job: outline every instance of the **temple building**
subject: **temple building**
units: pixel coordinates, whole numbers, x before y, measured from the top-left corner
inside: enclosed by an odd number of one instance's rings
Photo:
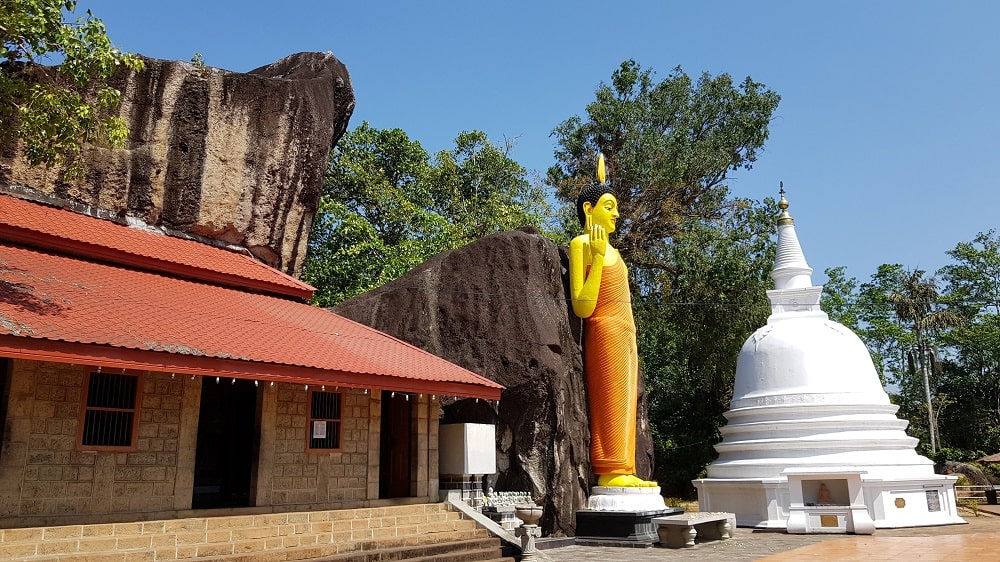
[[[720,457],[708,466],[706,478],[695,480],[701,510],[734,512],[739,526],[784,529],[791,533],[820,532],[873,533],[874,529],[964,523],[956,511],[954,488],[956,477],[935,474],[932,462],[914,451],[918,441],[904,433],[907,422],[896,417],[898,406],[892,405],[882,385],[865,344],[851,330],[832,320],[820,309],[821,286],[814,286],[782,191],[776,264],[771,274],[776,288],[767,293],[773,310],[767,323],[748,338],[739,354],[733,397],[721,443],[715,445]]]
[[[439,501],[438,460],[438,407],[443,396],[498,400],[502,386],[399,340],[305,302],[314,288],[243,253],[165,234],[147,226],[74,212],[70,201],[58,206],[0,193],[0,423],[4,427],[0,464],[0,528],[180,518],[213,513],[232,514],[329,510]]]

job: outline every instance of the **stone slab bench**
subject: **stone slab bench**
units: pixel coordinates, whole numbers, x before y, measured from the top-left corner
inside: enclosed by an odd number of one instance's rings
[[[652,518],[652,522],[656,527],[660,546],[672,548],[694,547],[696,538],[700,541],[723,540],[731,538],[736,527],[735,514],[726,512],[692,512],[676,515]]]

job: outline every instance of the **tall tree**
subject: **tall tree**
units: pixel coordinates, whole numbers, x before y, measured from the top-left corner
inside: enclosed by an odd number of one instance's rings
[[[558,147],[555,153],[557,164],[548,169],[548,180],[563,201],[573,202],[581,187],[591,181],[598,151],[606,156],[608,181],[618,195],[621,215],[616,232],[616,246],[632,267],[661,267],[668,258],[669,240],[684,227],[688,218],[716,219],[720,216],[727,193],[724,182],[731,171],[751,167],[768,136],[768,125],[781,97],[747,76],[737,87],[728,73],[713,77],[706,72],[695,81],[677,67],[661,82],[655,82],[652,69],[643,69],[635,60],[627,60],[613,72],[611,83],[598,86],[595,101],[586,106],[587,120],[574,116],[564,121],[553,131]]]
[[[994,452],[1000,450],[1000,238],[994,230],[979,234],[970,242],[962,242],[947,253],[954,262],[939,269],[938,274],[945,283],[944,301],[964,319],[964,324],[946,335],[946,341],[953,351],[946,366],[945,390],[963,407],[950,409],[947,418],[948,443],[955,447]]]
[[[508,147],[501,149],[490,143],[484,133],[477,131],[460,133],[454,150],[440,151],[433,161],[417,140],[412,140],[400,129],[375,129],[365,122],[344,135],[333,151],[319,208],[314,221],[303,278],[317,288],[315,303],[327,307],[393,280],[434,254],[465,244],[488,234],[527,225],[544,226],[549,215],[542,191],[526,181],[526,170],[507,156]]]
[[[128,136],[125,121],[111,113],[119,104],[120,92],[104,83],[120,66],[139,71],[143,66],[142,59],[115,49],[106,34],[104,23],[90,13],[71,22],[64,21],[64,15],[74,13],[76,0],[5,0],[0,2],[0,139],[4,143],[22,141],[28,161],[33,165],[55,166],[68,162],[71,175],[83,170],[78,158],[84,143],[93,142],[121,146]],[[59,62],[54,67],[44,66],[39,63],[47,58]]]
[[[952,311],[940,308],[937,285],[934,279],[924,277],[925,271],[916,269],[904,277],[900,289],[889,294],[888,298],[899,321],[908,327],[913,338],[913,345],[908,351],[910,359],[910,374],[919,373],[924,389],[931,453],[936,452],[938,448],[937,433],[938,420],[934,412],[934,403],[930,380],[937,354],[933,344],[933,337],[945,329],[957,326],[962,323],[961,317]]]

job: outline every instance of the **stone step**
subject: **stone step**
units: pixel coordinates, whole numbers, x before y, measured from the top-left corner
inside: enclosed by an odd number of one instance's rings
[[[489,536],[470,539],[428,542],[421,544],[410,544],[402,546],[391,546],[391,542],[380,542],[366,543],[363,549],[336,554],[327,550],[336,550],[338,545],[321,545],[248,553],[202,557],[197,557],[198,562],[289,562],[293,561],[314,562],[440,562],[489,561],[502,560],[500,540]]]
[[[362,552],[346,553],[334,556],[319,558],[316,562],[438,562],[486,561],[499,559],[501,550],[500,540],[492,537],[457,541],[439,542],[417,545],[376,548]]]
[[[486,549],[455,552],[425,557],[401,559],[406,562],[511,562],[515,562],[515,559],[510,557],[500,557],[500,552],[499,547],[491,549]]]
[[[393,524],[402,528],[420,526],[432,529],[442,527],[442,522],[463,520],[461,514],[448,509],[444,504],[414,504],[414,505],[332,511],[282,513],[270,514],[203,517],[191,517],[178,519],[116,523],[109,523],[0,529],[0,543],[7,544],[56,540],[106,537],[127,538],[166,534],[203,533],[217,534],[237,530],[249,533],[251,529],[268,528],[280,528],[283,534],[299,534],[311,531],[340,531],[353,529],[351,522],[362,520],[390,520]],[[413,532],[426,532],[422,528]]]
[[[338,511],[200,518],[134,523],[67,526],[0,530],[0,560],[78,562],[136,562],[189,559],[245,560],[255,562],[279,562],[394,549],[417,548],[425,544],[472,541],[491,537],[489,532],[441,504],[418,505]],[[499,547],[493,549],[493,559],[499,554]]]

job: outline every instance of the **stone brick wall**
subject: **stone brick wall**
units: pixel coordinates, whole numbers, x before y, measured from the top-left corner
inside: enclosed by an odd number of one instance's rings
[[[80,450],[77,445],[80,417],[85,398],[89,367],[16,360],[11,375],[10,402],[0,458],[0,517],[61,516],[173,510],[178,461],[182,384],[165,373],[140,374],[140,417],[137,429],[137,445],[135,451],[123,452]]]
[[[11,372],[7,413],[0,452],[0,528],[137,520],[191,515],[202,379],[147,371],[140,374],[139,418],[134,452],[79,450],[79,426],[85,403],[89,366],[14,360]],[[380,390],[341,389],[341,449],[324,452],[307,452],[307,433],[309,426],[309,392],[300,384],[261,385],[261,409],[258,465],[254,480],[254,509],[269,508],[275,512],[317,509],[341,509],[386,505],[379,500],[379,442],[381,426]],[[438,501],[437,399],[422,395],[414,397],[412,480],[415,501]]]
[[[368,484],[370,459],[369,427],[378,428],[379,417],[370,420],[369,395],[358,389],[341,389],[341,449],[325,452],[307,452],[307,434],[309,423],[309,392],[299,385],[283,385],[275,394],[274,449],[270,478],[270,504],[290,506],[308,504],[353,506],[362,504],[368,497]],[[374,477],[377,483],[377,450],[376,446]]]

